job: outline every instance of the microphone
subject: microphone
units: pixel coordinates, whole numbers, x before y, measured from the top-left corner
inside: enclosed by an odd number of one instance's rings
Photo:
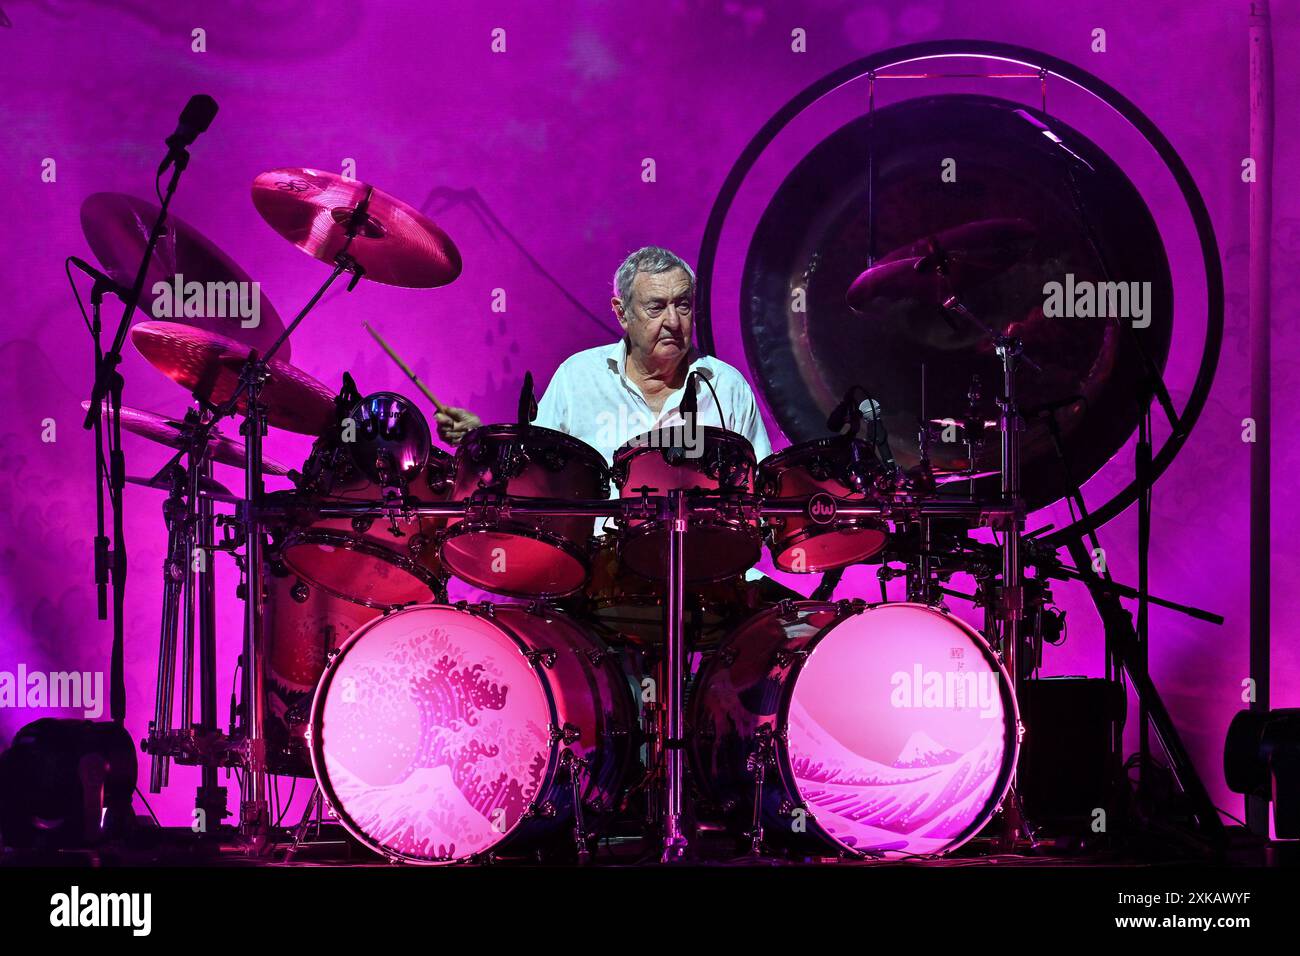
[[[828,430],[835,433],[841,432],[845,425],[852,422],[852,428],[850,434],[856,435],[860,428],[862,417],[861,408],[853,404],[855,397],[861,390],[860,386],[854,385],[845,393],[844,397],[831,413],[826,422]]]
[[[538,407],[534,390],[533,378],[531,371],[527,371],[525,377],[518,404],[517,420],[520,427],[529,424],[537,417]]]
[[[895,461],[890,448],[885,424],[880,403],[868,397],[859,407],[862,420],[870,423],[872,427],[871,436],[871,441],[883,461],[890,466],[895,466]]]
[[[685,391],[680,405],[679,412],[684,422],[688,424],[698,413],[697,377],[698,379],[698,371],[690,371],[685,383]]]
[[[159,176],[183,155],[185,149],[193,143],[201,133],[208,129],[218,110],[218,105],[212,97],[206,94],[196,94],[189,99],[179,118],[177,128],[165,141],[169,151],[158,169]]]
[[[95,280],[96,284],[106,291],[120,299],[123,303],[127,303],[131,292],[110,277],[93,266],[76,256],[69,256],[68,260],[72,266]]]

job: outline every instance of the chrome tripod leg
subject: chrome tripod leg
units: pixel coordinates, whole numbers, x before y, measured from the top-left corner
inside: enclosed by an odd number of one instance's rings
[[[286,862],[291,860],[305,840],[314,817],[317,824],[319,836],[320,820],[324,813],[323,796],[318,784],[314,784],[301,818],[295,827],[293,841],[285,855]]]

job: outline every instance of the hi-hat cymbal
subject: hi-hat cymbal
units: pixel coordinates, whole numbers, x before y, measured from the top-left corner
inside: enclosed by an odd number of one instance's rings
[[[447,285],[461,273],[461,257],[451,238],[419,210],[374,187],[319,170],[292,167],[271,170],[258,175],[252,185],[252,199],[259,213],[278,233],[312,257],[331,263],[344,251],[362,267],[366,279],[395,286],[423,288]]]
[[[239,316],[227,291],[220,302],[214,300],[212,312],[225,311],[225,315],[184,316],[172,292],[171,320],[221,334],[265,352],[285,328],[278,314],[258,285],[255,294],[250,276],[218,247],[194,228],[169,213],[167,223],[151,258],[139,306],[142,315],[156,318],[154,284],[162,282],[173,288],[178,275],[186,285],[193,282],[202,283],[206,289],[215,289],[215,284],[241,283],[233,289],[251,307],[256,302],[256,325],[244,326],[254,318]],[[123,193],[102,192],[90,195],[81,206],[80,218],[84,235],[104,271],[120,285],[131,288],[159,209],[156,205]],[[276,354],[286,361],[291,355],[287,340]],[[209,312],[205,294],[203,312]]]
[[[200,476],[199,489],[202,495],[216,501],[227,503],[239,503],[242,499],[222,484],[214,479]],[[128,483],[165,491],[170,491],[170,485],[165,478],[157,476],[150,477],[136,476],[126,476],[125,480]]]
[[[229,400],[239,386],[240,373],[249,356],[250,349],[241,343],[218,334],[171,322],[151,321],[138,324],[131,331],[132,342],[150,363],[201,400],[217,406]],[[267,366],[267,377],[261,388],[260,397],[267,410],[265,419],[272,425],[302,434],[319,435],[334,419],[333,396],[323,384],[305,372],[274,357]],[[242,394],[236,407],[242,412],[247,404]]]
[[[157,443],[175,449],[184,448],[187,443],[188,433],[193,426],[186,422],[168,418],[159,414],[125,406],[121,407],[121,425],[123,429]],[[215,462],[242,468],[245,463],[245,447],[242,442],[219,434],[214,429],[207,441],[207,456]],[[290,473],[287,467],[271,458],[263,456],[263,470],[265,474],[282,476]],[[82,401],[83,410],[89,410],[91,402]]]
[[[857,312],[868,313],[872,303],[880,299],[928,298],[939,304],[950,294],[959,294],[1004,272],[1029,251],[1036,233],[1032,224],[1020,219],[986,219],[950,228],[897,249],[882,257],[853,281],[846,296],[849,306]]]

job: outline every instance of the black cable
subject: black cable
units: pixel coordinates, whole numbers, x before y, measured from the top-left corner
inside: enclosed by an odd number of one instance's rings
[[[72,261],[73,257],[70,256],[65,259],[65,273],[67,277],[76,301],[83,319],[83,323],[88,333],[93,337],[94,333],[89,317],[81,298],[71,271]]]
[[[717,394],[709,378],[700,374],[697,379],[704,382],[711,392],[717,408],[720,422],[724,422],[723,415],[723,410]],[[730,424],[723,424],[726,429],[734,432],[734,413],[733,415]]]

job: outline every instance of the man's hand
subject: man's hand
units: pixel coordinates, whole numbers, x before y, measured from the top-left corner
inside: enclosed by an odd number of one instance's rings
[[[458,445],[469,431],[481,426],[482,422],[477,416],[465,409],[449,406],[444,406],[442,411],[436,413],[435,418],[439,439],[453,446]]]

